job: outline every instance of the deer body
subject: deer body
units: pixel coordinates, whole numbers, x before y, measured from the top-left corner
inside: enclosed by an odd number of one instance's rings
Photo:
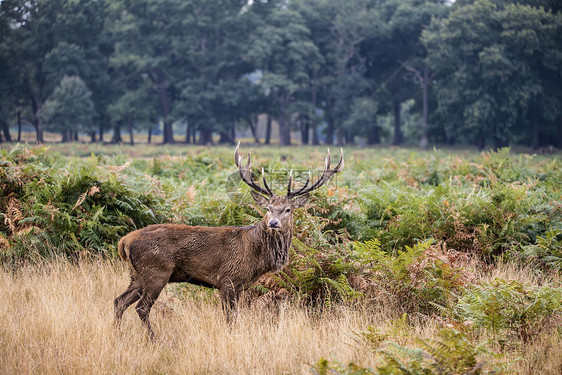
[[[263,274],[280,270],[288,261],[288,253],[293,233],[293,210],[304,206],[308,199],[308,192],[322,185],[332,174],[340,171],[343,167],[343,154],[337,167],[329,171],[329,156],[327,159],[325,171],[321,178],[307,190],[308,181],[299,191],[292,192],[290,182],[287,196],[277,196],[272,193],[264,179],[265,189],[251,181],[250,166],[250,156],[245,167],[239,165],[238,146],[235,153],[235,163],[239,167],[242,180],[254,189],[251,193],[256,203],[267,209],[267,213],[261,221],[255,225],[244,227],[214,227],[192,226],[181,224],[167,224],[151,225],[128,234],[119,241],[118,248],[120,257],[129,264],[131,280],[128,288],[114,300],[116,326],[118,325],[125,310],[132,304],[138,301],[136,310],[141,320],[148,330],[149,336],[154,337],[148,317],[152,306],[168,282],[187,282],[219,289],[222,304],[227,316],[227,322],[231,320],[236,311],[237,304],[240,293],[251,286]]]
[[[216,228],[173,224],[152,225],[130,233],[122,238],[119,244],[119,253],[122,259],[130,262],[133,269],[169,274],[169,282],[187,282],[206,285],[218,288],[227,280],[245,287],[254,282],[264,273],[281,269],[288,261],[288,251],[293,231],[270,233],[263,221],[256,226],[244,227],[220,227]],[[258,261],[245,265],[245,259],[258,259]],[[152,267],[157,264],[157,268]]]

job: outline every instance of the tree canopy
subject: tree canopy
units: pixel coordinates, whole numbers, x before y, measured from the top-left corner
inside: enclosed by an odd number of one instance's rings
[[[288,145],[295,136],[303,143],[418,143],[423,147],[438,143],[474,144],[481,148],[519,144],[536,147],[552,145],[562,148],[562,7],[553,0],[356,0],[345,2],[337,0],[223,0],[217,1],[193,0],[5,0],[0,5],[0,141],[13,139],[9,130],[22,123],[34,126],[38,143],[43,141],[44,130],[60,133],[64,141],[72,141],[78,133],[90,133],[92,141],[103,140],[106,132],[112,131],[111,142],[122,142],[121,128],[126,128],[132,144],[134,132],[162,132],[162,142],[234,142],[239,130],[251,129],[251,138],[260,142],[259,126],[265,127],[266,144],[271,140],[272,119],[281,145]]]

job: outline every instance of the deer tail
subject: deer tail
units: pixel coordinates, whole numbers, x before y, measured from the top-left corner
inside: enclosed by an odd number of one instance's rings
[[[127,236],[126,236],[122,238],[121,239],[118,244],[118,252],[120,256],[124,261],[128,261],[129,257],[129,249],[127,241],[126,242]]]

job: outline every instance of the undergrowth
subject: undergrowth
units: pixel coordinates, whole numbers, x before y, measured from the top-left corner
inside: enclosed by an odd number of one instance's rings
[[[393,319],[386,329],[368,326],[359,340],[382,359],[379,368],[369,368],[353,363],[345,365],[321,358],[313,367],[318,374],[471,374],[508,372],[509,364],[491,349],[516,350],[509,342],[526,343],[545,331],[560,332],[562,290],[558,281],[550,285],[529,285],[513,280],[496,279],[481,283],[477,275],[488,271],[499,260],[534,265],[537,273],[559,280],[562,257],[562,167],[559,158],[515,155],[506,150],[459,156],[436,151],[421,154],[398,150],[362,150],[346,152],[346,169],[328,186],[312,194],[309,204],[294,214],[295,232],[288,265],[279,273],[263,276],[251,292],[274,303],[287,299],[309,308],[329,309],[342,306],[390,311]],[[247,187],[229,183],[236,174],[231,149],[187,149],[154,157],[132,159],[122,154],[101,153],[80,158],[63,156],[43,147],[17,147],[0,150],[0,263],[13,266],[54,257],[82,258],[91,255],[115,258],[117,242],[124,234],[150,224],[169,222],[211,226],[231,225],[242,226],[255,224],[265,213],[253,204]],[[297,168],[312,169],[321,164],[322,152],[261,148],[254,159],[255,168],[262,166],[271,174]],[[412,334],[408,316],[420,321],[439,321],[443,328],[435,339],[419,339],[415,347],[395,341]]]

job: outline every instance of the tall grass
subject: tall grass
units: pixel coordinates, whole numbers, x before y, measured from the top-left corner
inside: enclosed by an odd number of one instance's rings
[[[180,298],[181,294],[172,286],[168,287],[153,310],[152,319],[158,336],[155,343],[149,343],[133,308],[126,312],[121,330],[113,328],[113,299],[126,287],[127,279],[125,266],[108,261],[87,261],[74,265],[62,260],[43,265],[29,266],[14,272],[3,270],[0,274],[0,344],[0,372],[7,374],[62,374],[89,373],[93,374],[136,373],[195,374],[262,374],[306,372],[309,365],[322,356],[370,362],[368,356],[354,344],[353,332],[377,321],[376,315],[344,310],[328,314],[313,316],[307,311],[290,305],[284,305],[275,310],[263,310],[256,306],[243,308],[237,322],[232,328],[227,327],[217,296],[204,294],[196,298]]]
[[[436,336],[442,324],[439,319],[392,319],[396,315],[392,310],[337,307],[323,312],[303,308],[293,304],[283,304],[274,308],[265,308],[259,302],[244,306],[235,325],[230,329],[226,323],[217,296],[200,289],[188,295],[173,285],[167,287],[153,310],[152,318],[157,335],[156,342],[150,344],[133,308],[127,311],[120,331],[113,328],[112,300],[128,283],[124,264],[103,260],[83,261],[73,264],[65,260],[54,260],[42,265],[26,266],[16,271],[4,269],[0,271],[0,373],[7,374],[133,374],[163,373],[168,374],[309,374],[320,357],[343,363],[354,362],[373,369],[385,363],[384,355],[363,339],[367,327],[376,327],[383,340],[378,347],[385,348],[384,339],[409,347],[416,347],[419,338],[430,339]],[[512,370],[522,374],[558,374],[562,366],[562,338],[555,328],[543,331],[531,340],[506,348],[504,362],[513,362]],[[529,281],[529,271],[509,265],[495,271],[493,277]],[[503,349],[491,343],[488,348],[498,351]]]

